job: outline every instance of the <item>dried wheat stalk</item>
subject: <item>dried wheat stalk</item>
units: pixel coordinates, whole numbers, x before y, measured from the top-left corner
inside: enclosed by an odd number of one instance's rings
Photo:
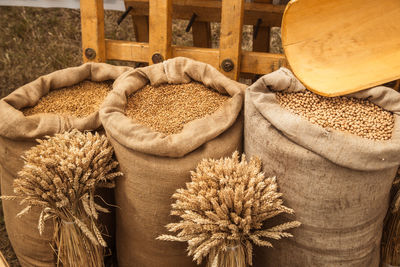
[[[57,252],[57,266],[103,266],[103,247],[107,246],[101,234],[97,221],[99,211],[106,212],[108,211],[94,202],[95,192],[96,187],[113,187],[115,178],[123,174],[114,171],[118,164],[113,158],[113,149],[104,135],[88,133],[81,133],[77,129],[63,134],[57,134],[53,137],[47,137],[43,140],[36,140],[39,144],[33,147],[24,154],[24,165],[13,185],[15,196],[2,198],[8,200],[21,199],[21,203],[27,206],[16,216],[20,217],[29,212],[33,206],[39,206],[41,211],[38,222],[39,234],[43,233],[46,221],[52,219],[54,223],[54,234],[55,248]]]
[[[399,238],[400,234],[400,214],[399,210],[400,204],[400,168],[399,168],[391,190],[391,208],[387,213],[384,222],[384,227],[382,236],[381,247],[381,258],[382,266],[400,266],[400,242]]]
[[[179,232],[176,236],[170,235],[160,235],[158,240],[188,242],[188,255],[193,256],[193,260],[200,264],[203,258],[208,257],[208,266],[227,266],[225,267],[252,265],[252,257],[253,245],[272,247],[267,238],[279,240],[284,237],[293,237],[286,230],[299,226],[301,222],[291,221],[265,230],[263,226],[265,221],[281,213],[294,214],[293,210],[284,206],[277,185],[275,177],[265,178],[261,170],[261,163],[259,159],[252,157],[248,163],[244,155],[239,160],[239,155],[236,151],[231,158],[223,158],[218,160],[208,159],[203,160],[197,167],[196,171],[191,173],[191,182],[186,184],[187,189],[180,189],[172,196],[176,201],[172,205],[171,215],[179,216],[182,220],[177,223],[171,223],[166,226],[170,232]]]

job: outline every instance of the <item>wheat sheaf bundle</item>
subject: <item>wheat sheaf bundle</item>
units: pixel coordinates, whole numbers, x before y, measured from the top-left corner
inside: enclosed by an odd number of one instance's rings
[[[13,185],[15,196],[2,198],[10,200],[21,199],[20,205],[27,205],[16,217],[20,217],[29,212],[33,206],[38,206],[41,211],[38,220],[38,232],[42,234],[47,220],[54,220],[54,239],[55,249],[58,255],[57,260],[57,266],[103,266],[103,247],[107,246],[97,222],[99,212],[108,212],[107,209],[95,203],[95,188],[100,187],[114,188],[114,179],[123,174],[114,170],[119,164],[113,160],[113,149],[104,135],[88,133],[83,133],[77,130],[72,131],[46,138],[42,140],[36,140],[39,144],[33,147],[23,155],[24,165]]]
[[[253,245],[272,247],[271,243],[265,239],[279,239],[293,236],[285,230],[300,226],[300,221],[291,221],[266,229],[262,226],[269,219],[281,213],[294,214],[293,210],[284,206],[279,192],[275,177],[265,178],[261,170],[261,163],[259,159],[252,157],[248,163],[244,154],[239,160],[239,155],[236,151],[232,157],[217,160],[209,159],[203,160],[191,174],[191,182],[186,184],[187,189],[178,189],[172,198],[176,200],[172,205],[171,215],[179,216],[181,220],[177,223],[171,223],[166,226],[170,232],[179,232],[176,236],[170,235],[160,235],[158,240],[188,242],[188,254],[200,265],[204,257],[208,257],[208,266],[217,267],[227,267],[252,265],[252,257]]]

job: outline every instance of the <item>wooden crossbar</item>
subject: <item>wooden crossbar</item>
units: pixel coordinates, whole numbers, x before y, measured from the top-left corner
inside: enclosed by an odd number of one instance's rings
[[[173,3],[172,17],[175,19],[180,19],[189,20],[194,12],[197,14],[196,21],[213,22],[221,22],[221,15],[222,1],[218,0],[174,0]],[[271,27],[276,26],[280,26],[283,14],[285,9],[285,5],[271,5],[272,0],[265,2],[265,0],[258,0],[253,3],[244,3],[244,25],[256,25],[258,18],[262,18],[263,20],[260,26],[266,26]],[[147,16],[149,13],[149,0],[126,0],[125,2],[126,8],[132,6],[133,8],[129,14],[141,16]],[[233,3],[230,0],[228,4]]]
[[[267,3],[244,3],[244,0],[224,0],[220,1],[212,0],[132,0],[133,11],[142,21],[148,14],[148,35],[149,42],[134,42],[104,39],[104,15],[103,0],[87,0],[80,1],[81,9],[82,37],[83,57],[84,62],[92,61],[101,62],[108,60],[117,60],[154,63],[173,57],[182,56],[205,62],[214,66],[227,76],[238,81],[241,73],[263,74],[271,72],[282,66],[289,67],[284,55],[259,52],[242,51],[241,47],[242,27],[244,23],[253,22],[254,18],[263,14],[263,27],[275,26],[269,15],[275,14],[281,17],[283,10],[283,6],[277,6]],[[172,32],[172,18],[179,13],[177,7],[184,9],[194,7],[203,10],[209,10],[209,16],[209,20],[199,19],[199,22],[208,22],[221,19],[221,33],[219,49],[209,48],[175,46],[171,44]],[[253,14],[251,18],[246,18],[246,12]],[[144,5],[142,9],[137,7],[138,3]],[[255,15],[250,12],[262,12]],[[141,40],[147,40],[142,35]],[[260,2],[269,0],[256,0]],[[198,17],[203,18],[203,14]],[[180,10],[182,14],[186,13]],[[210,19],[213,15],[213,20]]]

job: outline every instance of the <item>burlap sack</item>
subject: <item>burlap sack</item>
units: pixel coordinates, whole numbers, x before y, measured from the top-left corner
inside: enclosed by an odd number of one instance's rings
[[[218,158],[231,155],[235,150],[240,150],[242,143],[243,121],[241,111],[245,86],[225,77],[210,65],[184,58],[175,58],[165,62],[125,73],[114,83],[114,90],[106,99],[100,111],[100,117],[109,138],[114,147],[121,169],[125,176],[117,181],[115,194],[117,206],[116,229],[117,254],[119,266],[159,267],[196,266],[190,257],[186,256],[186,248],[187,244],[175,242],[157,241],[156,237],[167,232],[165,225],[175,220],[169,215],[172,201],[171,197],[176,189],[184,187],[185,183],[190,181],[190,173],[203,158]],[[184,126],[182,132],[168,136],[154,131],[125,116],[124,111],[128,96],[148,83],[155,85],[165,83],[177,84],[190,82],[192,80],[198,81],[222,93],[227,93],[233,97],[223,106],[213,114],[193,121]]]
[[[356,98],[367,99],[387,110],[394,112],[396,121],[392,139],[387,141],[374,141],[336,130],[327,130],[304,119],[282,108],[276,100],[275,91],[293,92],[305,89],[289,70],[283,68],[262,78],[246,90],[245,113],[245,142],[244,149],[247,156],[257,155],[262,159],[264,172],[268,175],[276,175],[280,190],[286,205],[294,209],[296,213],[296,218],[303,225],[292,231],[295,237],[273,242],[274,248],[257,249],[255,256],[255,266],[356,266],[371,267],[379,265],[379,250],[384,217],[388,207],[390,188],[400,161],[400,94],[389,88],[379,87],[348,95]]]
[[[82,130],[96,130],[101,126],[98,111],[84,118],[78,118],[70,116],[62,116],[54,114],[37,114],[26,117],[19,110],[25,107],[34,106],[39,100],[43,96],[51,90],[76,84],[84,80],[101,81],[115,79],[130,68],[98,63],[89,63],[76,67],[64,69],[41,77],[30,83],[19,88],[6,97],[0,100],[0,145],[1,189],[2,195],[13,195],[13,181],[23,165],[23,161],[21,157],[25,151],[36,145],[35,139],[48,135],[59,133],[75,128]],[[39,213],[35,208],[21,219],[15,217],[24,207],[19,205],[17,201],[2,201],[7,232],[14,250],[22,266],[54,266],[54,253],[48,242],[52,239],[52,227],[50,222],[46,225],[44,234],[40,236],[37,228]]]

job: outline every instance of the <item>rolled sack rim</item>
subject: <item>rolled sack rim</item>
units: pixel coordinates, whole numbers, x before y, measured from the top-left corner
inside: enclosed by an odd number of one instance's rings
[[[82,81],[87,80],[98,82],[109,80],[115,80],[123,73],[133,68],[129,67],[116,66],[104,63],[86,63],[79,66],[62,69],[40,77],[33,81],[20,87],[5,97],[0,100],[0,118],[2,118],[0,124],[0,136],[14,140],[33,140],[47,135],[51,135],[64,132],[73,128],[80,130],[97,130],[101,125],[98,110],[85,117],[77,117],[66,115],[62,115],[51,113],[40,113],[28,116],[24,115],[21,109],[27,107],[31,107],[37,104],[41,97],[42,97],[52,90],[74,85]]]
[[[382,264],[382,267],[400,267],[400,265],[392,265],[384,262],[380,263]]]
[[[297,92],[306,90],[305,88],[288,69],[282,68],[274,72],[263,76],[258,81],[248,88],[249,101],[254,104],[256,109],[268,122],[291,141],[319,155],[340,166],[346,167],[354,170],[367,171],[381,170],[399,166],[400,162],[400,126],[399,122],[400,110],[400,94],[393,89],[382,86],[372,88],[359,92],[350,94],[345,96],[363,99],[367,99],[377,105],[393,113],[395,117],[395,122],[392,134],[392,138],[388,140],[371,140],[353,134],[331,129],[326,129],[303,118],[281,107],[276,98],[275,92]]]
[[[196,149],[208,141],[217,137],[233,125],[238,117],[243,105],[245,85],[229,79],[209,64],[182,57],[178,57],[153,65],[124,73],[115,81],[113,93],[109,94],[100,109],[100,118],[107,134],[122,145],[132,150],[157,156],[174,157],[182,157]],[[222,93],[228,94],[233,97],[215,112],[202,118],[197,119],[185,124],[182,131],[176,134],[168,135],[155,131],[126,116],[124,110],[130,95],[148,84],[157,85],[165,83],[172,84],[182,84],[197,81]]]

